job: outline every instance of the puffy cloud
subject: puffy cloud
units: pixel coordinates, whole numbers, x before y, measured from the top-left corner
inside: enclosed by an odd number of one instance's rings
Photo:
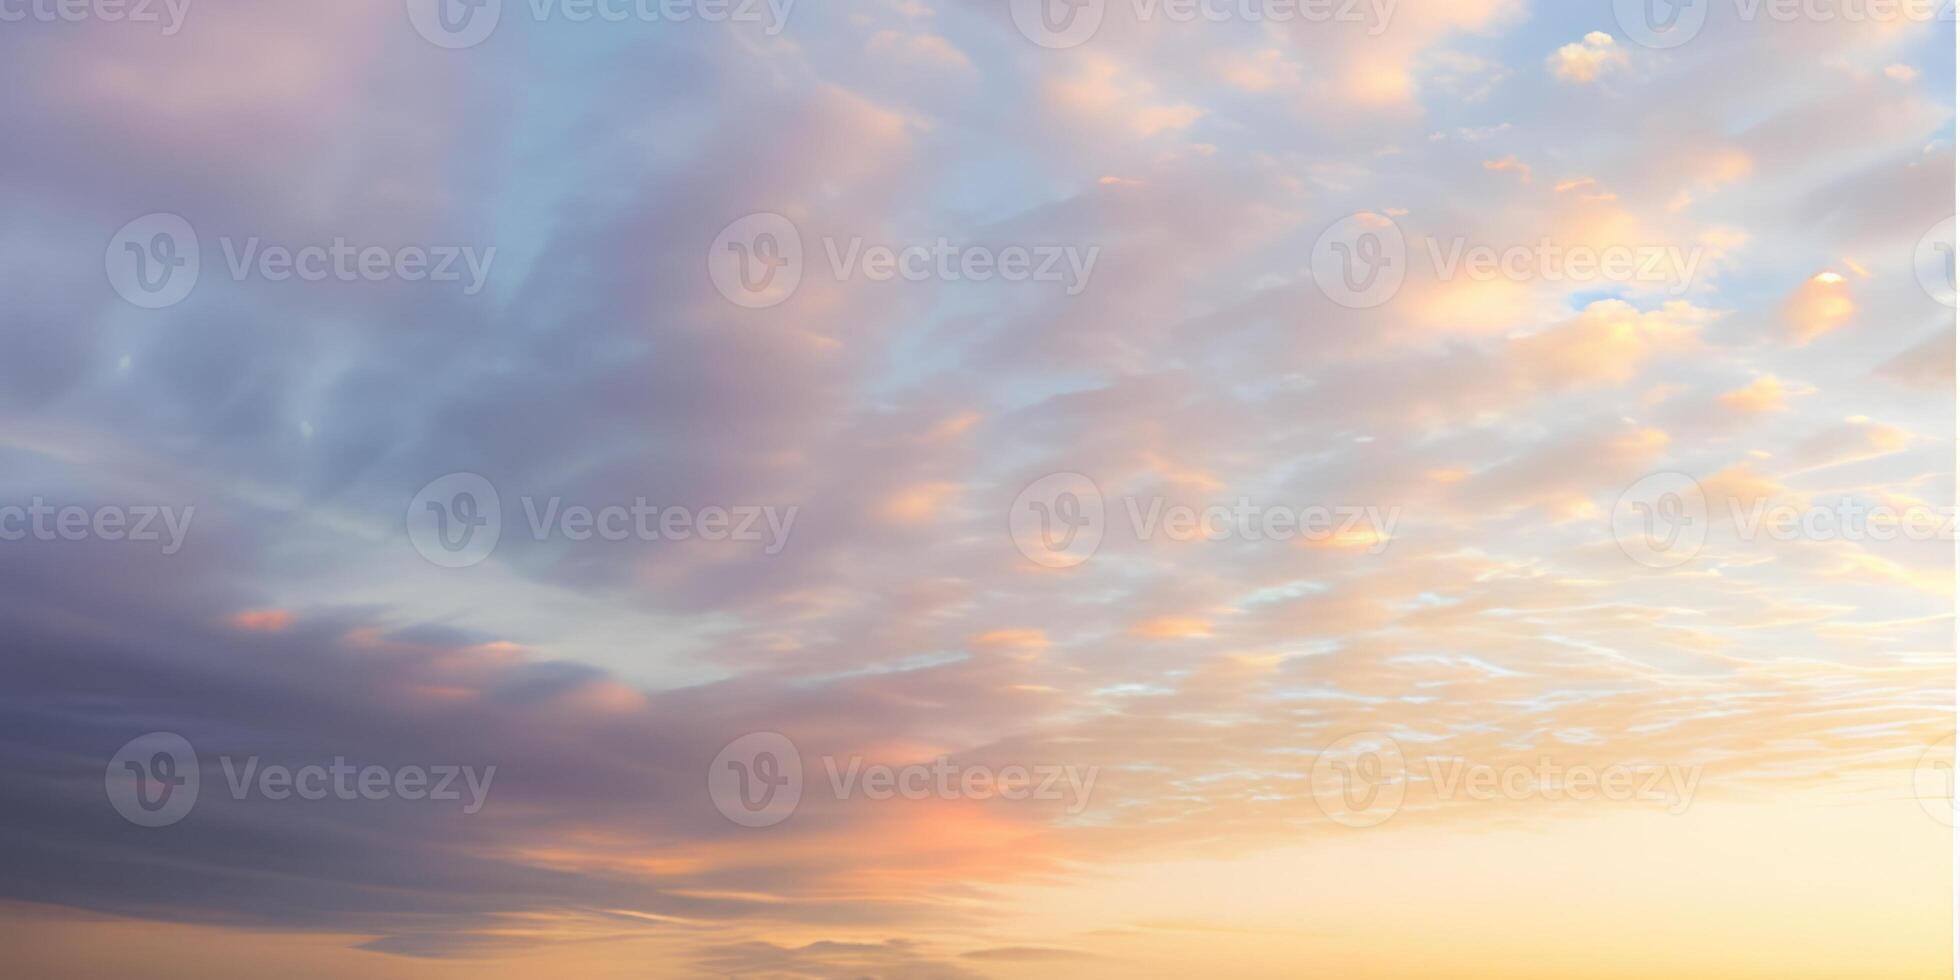
[[[1591,83],[1610,72],[1625,68],[1630,60],[1628,54],[1619,47],[1612,36],[1595,30],[1589,33],[1580,41],[1563,45],[1547,60],[1547,67],[1562,81],[1583,84]]]
[[[1784,409],[1787,390],[1784,384],[1773,375],[1763,375],[1745,386],[1725,393],[1718,399],[1724,407],[1746,414],[1754,414]]]
[[[1896,28],[1706,34],[1676,55],[1644,57],[1600,34],[1556,49],[1553,87],[1509,84],[1571,33],[1520,3],[1406,0],[1384,25],[1137,22],[1117,3],[1097,37],[1068,52],[1030,46],[998,5],[800,7],[783,35],[686,25],[531,23],[512,15],[479,49],[434,50],[394,14],[213,2],[178,40],[44,24],[0,38],[6,181],[21,192],[0,255],[17,272],[0,374],[0,501],[197,504],[185,550],[167,557],[94,541],[9,541],[0,550],[0,627],[8,637],[6,898],[76,922],[82,909],[230,942],[298,933],[306,962],[336,976],[445,958],[577,963],[617,948],[662,971],[963,976],[1048,965],[1133,974],[1104,932],[1142,933],[1098,890],[1117,866],[1356,838],[1315,815],[1313,756],[1349,732],[1393,732],[1415,756],[1503,763],[1685,760],[1735,801],[1883,781],[1951,727],[1950,543],[1773,539],[1725,503],[1934,505],[1951,499],[1951,313],[1921,287],[1909,257],[1951,201],[1950,101],[1872,66],[1929,57]],[[101,769],[119,744],[147,730],[178,730],[211,756],[498,764],[485,810],[281,806],[218,792],[169,834],[140,834],[103,805]],[[499,246],[490,288],[469,299],[404,283],[276,283],[222,273],[221,237],[303,243],[334,238]],[[1099,772],[1086,809],[1051,801],[834,798],[825,764],[928,765],[941,757],[993,768],[1051,762]],[[799,508],[781,552],[714,541],[580,541],[530,528],[530,508],[634,503]],[[1062,244],[1097,256],[1085,288],[962,277],[880,281],[831,263],[845,249],[946,242],[992,249]],[[181,210],[206,234],[206,276],[186,304],[153,314],[124,306],[102,283],[103,244],[125,220]],[[778,828],[735,827],[702,789],[717,751],[755,730],[794,738],[816,791]],[[403,510],[431,479],[480,472],[503,492],[503,539],[482,565],[439,569],[405,540]],[[1630,561],[1610,520],[1626,490],[1657,471],[1694,475],[1714,508],[1703,550],[1676,570]],[[801,285],[766,310],[730,304],[703,270],[720,230],[760,210],[787,217],[804,245]],[[1018,549],[1006,515],[1025,488],[1054,472],[1087,474],[1105,498],[1097,552],[1077,568],[1040,567]],[[1378,307],[1340,306],[1313,276],[1321,235],[1357,210],[1403,238],[1406,281]],[[1367,518],[1315,538],[1183,540],[1136,529],[1156,501],[1197,508],[1345,506]],[[1687,263],[1657,281],[1440,268],[1454,248],[1652,248]],[[1397,826],[1422,834],[1564,818],[1545,809],[1469,806],[1418,785]],[[1024,898],[1089,893],[1079,931],[1015,916]],[[1284,951],[1249,972],[1298,973]]]

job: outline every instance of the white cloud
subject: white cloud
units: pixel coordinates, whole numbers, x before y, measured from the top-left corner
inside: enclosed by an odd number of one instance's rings
[[[1612,37],[1602,32],[1595,31],[1588,34],[1580,41],[1561,46],[1548,60],[1548,66],[1559,79],[1581,84],[1591,83],[1610,71],[1625,67],[1629,61],[1627,53],[1618,47]]]

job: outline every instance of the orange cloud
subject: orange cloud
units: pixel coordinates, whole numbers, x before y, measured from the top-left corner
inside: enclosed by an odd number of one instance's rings
[[[227,622],[235,628],[242,630],[256,632],[278,632],[289,628],[295,620],[295,615],[290,611],[278,609],[245,610],[228,616]]]

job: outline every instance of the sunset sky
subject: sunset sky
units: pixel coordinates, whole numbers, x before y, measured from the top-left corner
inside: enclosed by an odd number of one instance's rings
[[[1688,0],[1659,34],[1633,0],[1381,0],[1326,6],[1178,0],[1011,0],[601,0],[508,0],[472,11],[459,0],[153,0],[155,21],[0,0],[0,263],[7,270],[0,403],[0,940],[20,977],[318,977],[1939,977],[1953,973],[1955,27],[1876,0],[1830,0],[1786,19],[1772,0]],[[339,760],[379,781],[303,799],[272,781]],[[450,769],[456,795],[408,791]]]

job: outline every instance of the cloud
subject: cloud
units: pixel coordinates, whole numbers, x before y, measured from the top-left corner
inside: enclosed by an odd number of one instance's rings
[[[176,937],[292,938],[330,974],[468,959],[550,964],[617,954],[656,972],[967,976],[1053,962],[1114,973],[1175,961],[1137,952],[1122,871],[1357,839],[1313,804],[1312,759],[1346,733],[1393,732],[1415,760],[1695,763],[1736,802],[1883,782],[1951,728],[1950,542],[1782,540],[1743,533],[1728,497],[1798,507],[1952,500],[1952,315],[1920,286],[1910,256],[1952,203],[1951,98],[1874,67],[1929,57],[1909,34],[1877,28],[1728,33],[1632,65],[1633,50],[1519,3],[1406,0],[1385,25],[1135,21],[1121,4],[1079,49],[1038,49],[997,4],[801,9],[785,33],[512,19],[476,50],[434,51],[394,13],[212,2],[169,45],[98,25],[0,36],[4,178],[18,199],[0,250],[15,275],[0,367],[0,503],[197,505],[184,550],[168,557],[104,540],[0,542],[0,627],[10,644],[2,726],[5,898],[67,921],[87,909]],[[223,272],[223,238],[272,242],[463,242],[500,248],[488,289],[468,299],[406,282],[275,282]],[[274,763],[496,764],[496,782],[480,813],[394,802],[232,799],[218,757]],[[526,507],[632,505],[799,507],[781,553],[707,541],[581,541],[530,527]],[[1058,801],[839,798],[826,763],[1060,765],[1098,774],[1081,811]],[[1097,248],[1087,288],[967,278],[881,281],[832,269],[829,247],[955,244]],[[205,237],[206,277],[178,308],[137,311],[102,282],[105,241],[132,216],[182,211]],[[205,793],[189,820],[154,834],[124,823],[102,799],[103,766],[130,737],[177,730],[205,755]],[[1391,534],[1354,526],[1323,541],[1181,541],[1134,531],[1129,511],[1165,505],[1371,508],[1397,517]],[[454,570],[425,562],[402,529],[416,491],[447,472],[480,473],[503,494],[502,540],[483,564]],[[758,730],[794,739],[810,785],[791,820],[755,830],[724,820],[703,785],[720,748]],[[1674,570],[1631,561],[1612,522],[1623,494],[1654,472],[1692,475],[1715,502],[1702,551]],[[1087,474],[1106,498],[1097,553],[1077,568],[1038,567],[1018,550],[1006,517],[1026,487],[1056,472]],[[792,221],[805,248],[800,287],[768,310],[730,304],[703,269],[721,229],[759,211]],[[1406,281],[1378,308],[1340,306],[1313,275],[1322,234],[1359,210],[1403,237]],[[1501,249],[1645,247],[1698,264],[1663,281],[1439,269],[1453,242]],[[1418,785],[1391,835],[1562,825],[1568,809],[1471,806]],[[1291,925],[1272,962],[1243,972],[1300,973]],[[1551,49],[1552,87],[1511,84]]]
[[[1567,44],[1559,48],[1547,61],[1547,67],[1562,81],[1579,84],[1589,84],[1614,71],[1624,69],[1630,60],[1626,52],[1618,47],[1612,36],[1602,32],[1595,31],[1587,34],[1581,41]]]
[[[1755,414],[1785,409],[1787,389],[1774,375],[1763,375],[1746,386],[1723,394],[1719,400],[1724,407],[1746,414]]]

